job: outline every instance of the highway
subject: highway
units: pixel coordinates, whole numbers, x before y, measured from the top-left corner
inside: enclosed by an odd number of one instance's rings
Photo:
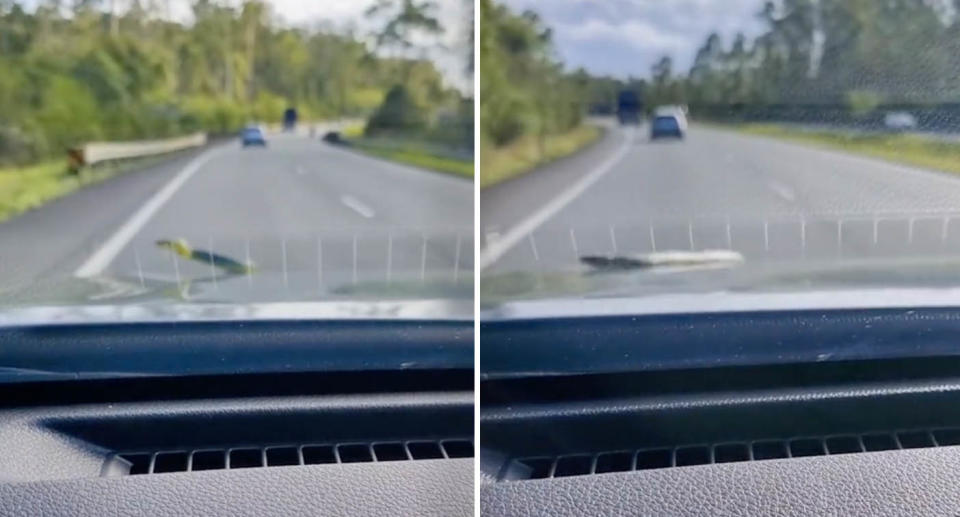
[[[185,239],[193,248],[208,250],[257,267],[250,284],[263,277],[311,289],[385,281],[454,279],[468,283],[473,266],[473,188],[469,181],[371,158],[305,136],[276,134],[268,137],[269,147],[243,149],[236,140],[218,144],[95,184],[0,225],[0,292],[56,284],[68,278],[118,278],[133,282],[178,282],[215,275],[209,265],[185,260],[155,245],[160,239]]]
[[[735,249],[749,260],[774,260],[812,258],[861,258],[935,253],[960,254],[960,178],[943,173],[918,169],[854,155],[720,129],[693,126],[684,141],[648,141],[646,128],[621,128],[607,123],[607,132],[600,142],[585,151],[481,192],[481,254],[478,264],[487,273],[510,271],[549,270],[577,267],[577,256],[644,253],[671,250]]]

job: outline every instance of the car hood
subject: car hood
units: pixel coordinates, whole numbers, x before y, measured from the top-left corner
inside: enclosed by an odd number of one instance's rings
[[[286,275],[269,273],[250,276],[228,275],[184,279],[180,281],[102,276],[90,278],[57,278],[40,281],[21,288],[3,291],[0,307],[0,325],[135,321],[295,319],[330,319],[353,318],[382,319],[473,319],[473,279],[465,277],[456,282],[447,278],[401,279],[388,282],[350,282],[333,285],[317,285],[316,278],[309,275],[292,273]]]
[[[586,267],[559,272],[515,272],[485,275],[481,280],[481,307],[484,318],[569,316],[580,314],[670,312],[713,310],[762,310],[772,308],[812,309],[834,307],[861,307],[927,305],[960,305],[960,258],[939,257],[903,259],[745,263],[729,268],[676,268],[599,272]]]

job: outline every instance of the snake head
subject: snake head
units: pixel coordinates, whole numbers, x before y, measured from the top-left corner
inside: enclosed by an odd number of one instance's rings
[[[169,249],[180,256],[189,257],[193,251],[185,239],[175,239],[173,240],[157,240],[156,245],[162,248]]]

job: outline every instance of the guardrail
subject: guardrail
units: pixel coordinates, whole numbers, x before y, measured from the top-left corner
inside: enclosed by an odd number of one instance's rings
[[[177,151],[205,145],[207,141],[207,133],[196,133],[186,136],[164,139],[120,142],[91,142],[68,151],[68,159],[71,170],[107,161],[155,155]]]

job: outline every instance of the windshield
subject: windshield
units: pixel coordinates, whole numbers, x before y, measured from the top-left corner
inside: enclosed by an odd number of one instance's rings
[[[960,18],[953,1],[864,2],[837,0],[607,2],[484,0],[481,23],[481,58],[480,242],[481,304],[489,309],[531,300],[549,316],[551,300],[564,301],[564,315],[590,307],[567,302],[586,299],[667,300],[663,295],[717,295],[699,299],[717,311],[734,305],[736,294],[829,292],[853,289],[936,289],[953,293],[960,280],[960,122],[957,48]],[[670,311],[670,305],[648,303],[645,310]],[[859,296],[880,303],[880,294]]]
[[[139,2],[48,2],[0,1],[0,255],[0,323],[103,319],[200,317],[198,306],[218,306],[218,315],[285,314],[262,304],[348,304],[355,317],[407,317],[406,303],[430,302],[415,317],[472,317],[473,173],[472,3],[458,0],[421,3],[361,0],[330,9],[275,0]],[[285,311],[300,318],[331,313],[300,309]],[[98,311],[112,306],[144,308],[138,311]]]

